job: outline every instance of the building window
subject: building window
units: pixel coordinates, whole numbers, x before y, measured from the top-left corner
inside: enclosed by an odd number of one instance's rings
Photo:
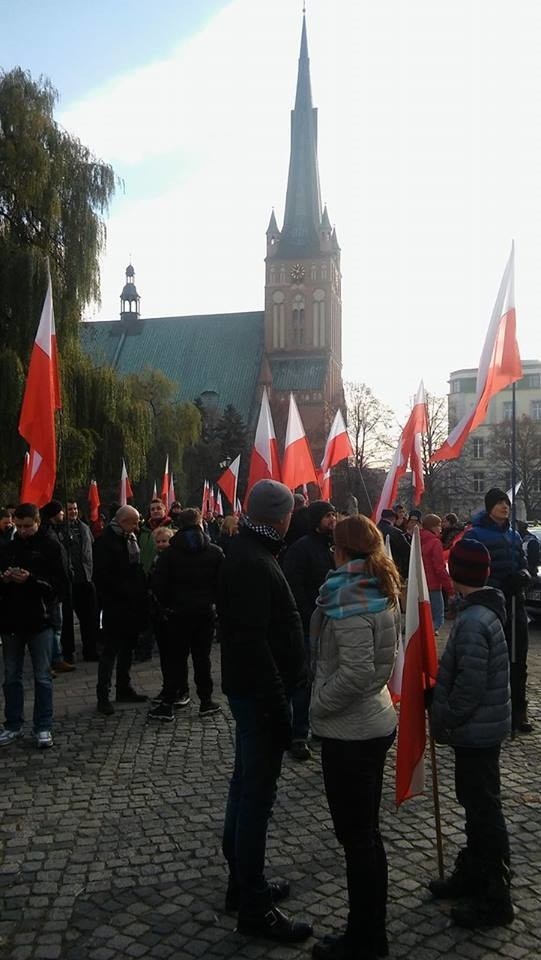
[[[310,275],[311,273],[311,280],[313,281],[317,279],[317,268],[316,264],[312,263],[311,266]]]
[[[473,493],[483,493],[485,489],[485,472],[474,472],[473,477]]]
[[[473,459],[479,460],[484,458],[484,438],[473,438]]]
[[[269,282],[270,284],[274,284],[276,281],[276,275],[274,267],[271,267],[270,271]]]
[[[305,304],[303,297],[298,293],[294,298],[292,316],[293,324],[293,341],[295,346],[302,346],[304,343],[304,326]]]
[[[316,348],[325,346],[326,339],[325,320],[325,292],[320,289],[314,291],[313,314],[313,344]]]
[[[450,382],[450,391],[452,394],[461,392],[460,391],[460,381],[458,380],[454,380]]]
[[[284,295],[282,291],[277,291],[273,294],[272,321],[272,341],[274,349],[285,349],[285,326],[284,303]]]
[[[279,282],[281,283],[285,283],[286,279],[286,275],[285,266],[281,266],[280,269],[279,278]]]
[[[531,489],[533,493],[541,493],[541,472],[537,471],[532,475]]]
[[[523,377],[521,383],[525,389],[536,389],[540,388],[541,384],[541,375],[538,373],[534,374],[528,374]]]
[[[327,263],[323,262],[321,266],[321,279],[323,280],[327,280]]]
[[[502,407],[503,415],[503,420],[508,421],[512,419],[513,411],[513,401],[503,401]]]
[[[541,421],[541,400],[535,400],[531,402],[531,416],[533,420]]]

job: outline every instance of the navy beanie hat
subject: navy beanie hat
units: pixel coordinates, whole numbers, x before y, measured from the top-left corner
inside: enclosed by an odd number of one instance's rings
[[[485,494],[485,506],[487,513],[490,513],[494,506],[498,503],[504,501],[511,507],[511,502],[506,492],[498,488],[492,488]]]
[[[486,585],[490,572],[490,554],[484,545],[478,541],[461,539],[452,548],[449,555],[449,573],[454,582],[467,586],[481,588]]]

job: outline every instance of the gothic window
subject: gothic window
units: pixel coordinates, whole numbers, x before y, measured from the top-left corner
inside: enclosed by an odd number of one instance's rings
[[[272,343],[274,349],[285,349],[285,330],[284,295],[282,291],[277,291],[273,294],[272,317]]]
[[[286,281],[286,275],[285,266],[281,266],[280,268],[279,281],[281,283],[285,283]]]
[[[271,267],[269,280],[270,284],[274,284],[276,281],[276,275],[274,267]]]
[[[327,280],[327,263],[323,262],[321,266],[321,279],[323,280]]]
[[[292,313],[293,327],[293,341],[295,346],[300,346],[304,344],[304,325],[305,305],[304,298],[299,293],[294,297]]]
[[[315,347],[320,347],[325,346],[325,291],[318,289],[314,291],[313,314],[313,343]]]
[[[310,269],[311,280],[313,281],[317,279],[317,267],[315,263],[311,264],[311,271]]]

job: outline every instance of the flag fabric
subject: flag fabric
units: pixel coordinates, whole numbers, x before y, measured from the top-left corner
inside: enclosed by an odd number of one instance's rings
[[[282,482],[293,491],[304,484],[312,482],[318,485],[317,476],[310,448],[293,394],[291,392],[283,462],[282,467]]]
[[[215,510],[215,493],[213,484],[209,484],[208,503],[208,512],[214,514]]]
[[[372,518],[375,523],[379,522],[382,510],[391,508],[397,497],[399,481],[405,474],[409,463],[412,471],[414,490],[414,503],[419,504],[424,488],[421,436],[427,429],[426,401],[424,385],[421,380],[416,394],[413,407],[407,422],[403,429],[397,446],[378,502],[373,512]]]
[[[241,504],[239,499],[237,498],[236,500],[234,512],[236,516],[240,516],[242,512],[242,509]]]
[[[442,446],[432,457],[432,462],[454,459],[459,456],[468,437],[486,418],[490,401],[496,394],[522,377],[522,366],[516,338],[516,317],[514,291],[514,242],[502,279],[492,314],[478,369],[475,401],[473,410],[466,413],[452,431]]]
[[[122,466],[120,486],[120,506],[127,505],[127,500],[133,497],[133,493],[128,476],[124,459],[122,459]]]
[[[168,511],[172,504],[176,499],[175,491],[174,486],[174,476],[172,472],[170,473],[166,504]]]
[[[160,498],[166,506],[168,506],[168,502],[170,482],[169,461],[169,457],[167,454],[164,470],[160,494]]]
[[[413,532],[409,569],[406,608],[406,628],[405,639],[400,651],[401,640],[393,674],[389,682],[389,688],[394,699],[400,701],[396,765],[396,802],[397,806],[407,799],[424,791],[424,755],[426,740],[425,691],[434,685],[438,668],[438,660],[432,620],[429,594],[422,560],[419,530],[416,526]]]
[[[338,408],[327,439],[323,458],[321,464],[321,469],[324,475],[329,471],[331,467],[353,455],[353,450],[350,439],[347,432],[341,410]]]
[[[19,500],[20,503],[25,502],[23,495],[26,485],[26,479],[29,467],[30,459],[30,455],[28,451],[24,455],[22,474],[21,485],[21,490]]]
[[[55,411],[61,409],[61,403],[51,278],[48,270],[48,285],[29,365],[18,428],[19,432],[30,446],[28,467],[24,474],[20,501],[34,503],[40,507],[52,499],[56,478],[56,444]]]
[[[332,488],[331,473],[330,468],[325,473],[320,469],[316,469],[317,480],[320,491],[320,495],[321,499],[330,502],[332,495]]]
[[[215,509],[214,511],[216,516],[224,516],[221,493],[218,489],[215,500]]]
[[[266,388],[264,386],[262,396],[259,417],[250,462],[246,498],[255,483],[262,479],[281,480],[281,472],[276,437]]]
[[[157,485],[155,480],[154,482],[152,494],[152,499],[157,499]]]
[[[91,480],[90,483],[87,498],[89,506],[89,520],[92,522],[96,522],[99,517],[100,500],[97,482],[96,480]]]
[[[216,481],[218,485],[227,498],[234,510],[236,509],[238,476],[240,464],[240,454],[226,469]]]
[[[203,484],[202,503],[201,511],[204,517],[208,513],[209,490],[209,482],[205,479]]]

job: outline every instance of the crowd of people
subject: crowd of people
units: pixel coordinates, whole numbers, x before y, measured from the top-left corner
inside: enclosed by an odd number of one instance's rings
[[[315,944],[312,955],[321,960],[369,960],[386,955],[387,858],[378,823],[385,759],[395,737],[397,714],[387,687],[400,641],[413,529],[418,526],[435,631],[442,627],[446,608],[455,617],[434,690],[426,692],[434,736],[454,749],[457,800],[465,809],[466,841],[449,880],[430,882],[433,896],[457,899],[452,918],[461,926],[490,926],[512,922],[509,844],[500,796],[499,750],[509,732],[531,732],[526,696],[528,632],[523,586],[535,562],[529,541],[511,527],[508,495],[496,488],[487,492],[484,509],[464,528],[453,513],[443,518],[397,505],[383,512],[378,527],[363,515],[339,516],[330,501],[309,502],[277,481],[263,480],[251,489],[243,516],[219,520],[176,502],[168,512],[161,499],[152,499],[145,521],[132,505],[113,510],[110,521],[89,527],[80,517],[77,502],[52,501],[40,510],[27,502],[0,511],[0,627],[4,664],[5,723],[0,735],[2,747],[23,736],[24,710],[23,663],[28,649],[34,676],[33,733],[40,749],[53,746],[53,679],[56,672],[76,670],[74,614],[78,617],[83,659],[97,662],[97,711],[107,717],[115,712],[111,691],[114,678],[116,702],[138,703],[149,699],[131,684],[133,654],[145,659],[157,645],[163,687],[149,705],[148,721],[169,722],[190,702],[189,657],[202,720],[221,709],[214,699],[210,654],[214,637],[220,642],[222,687],[236,725],[235,758],[224,821],[223,852],[229,871],[225,908],[237,911],[239,931],[284,942],[301,941],[312,935],[311,923],[290,917],[277,904],[289,895],[289,882],[265,877],[266,836],[285,750],[299,763],[311,759],[310,737],[320,742],[324,785],[336,836],[344,851],[349,907],[346,929]]]

